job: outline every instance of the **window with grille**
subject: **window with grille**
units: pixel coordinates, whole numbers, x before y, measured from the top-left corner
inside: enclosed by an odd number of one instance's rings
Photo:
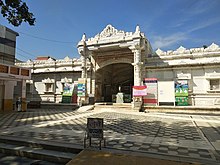
[[[210,79],[210,90],[220,90],[220,79]]]
[[[45,83],[45,92],[54,92],[54,84],[52,83]]]

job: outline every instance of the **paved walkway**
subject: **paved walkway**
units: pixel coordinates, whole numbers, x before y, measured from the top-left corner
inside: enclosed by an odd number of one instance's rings
[[[23,139],[30,138],[45,140],[59,142],[66,142],[83,146],[83,140],[85,133],[86,122],[88,117],[97,117],[104,118],[104,136],[106,137],[107,145],[107,149],[112,150],[128,151],[146,154],[154,154],[160,157],[167,157],[165,156],[184,159],[189,161],[208,162],[212,163],[216,162],[220,162],[220,117],[218,114],[206,115],[175,114],[134,112],[128,111],[103,111],[87,111],[83,109],[76,111],[61,109],[35,109],[24,112],[16,112],[9,114],[0,114],[0,136],[5,135]],[[95,142],[92,147],[97,149],[98,147]]]
[[[147,165],[145,164],[154,165],[199,165],[199,163],[188,163],[184,162],[167,160],[152,158],[144,156],[139,156],[124,154],[120,154],[108,152],[99,151],[87,150],[83,150],[80,154],[67,164],[68,165],[113,165],[113,164],[120,165]]]

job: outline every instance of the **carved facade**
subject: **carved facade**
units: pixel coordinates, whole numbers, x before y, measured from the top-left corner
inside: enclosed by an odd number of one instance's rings
[[[81,63],[80,59],[72,59],[68,57],[66,57],[63,59],[56,60],[50,57],[47,57],[43,59],[42,58],[38,58],[35,60],[28,60],[27,62],[23,63],[16,63],[16,65],[18,65],[22,67],[27,67],[32,70],[31,71],[32,75],[32,79],[29,81],[27,81],[27,90],[26,88],[28,102],[29,101],[36,101],[49,102],[53,102],[57,103],[62,102],[62,98],[63,90],[65,84],[77,84],[78,78],[80,78],[82,69],[81,68]]]
[[[157,50],[155,54],[150,56],[146,58],[145,66],[146,72],[146,77],[155,77],[161,80],[187,80],[189,85],[189,104],[199,106],[220,106],[220,47],[213,43],[207,47],[195,48],[187,49],[181,46],[177,50],[171,51],[167,51],[165,52],[159,49]]]
[[[186,80],[189,85],[189,105],[202,106],[207,105],[216,106],[220,106],[220,47],[214,43],[207,47],[195,48],[187,49],[181,46],[177,50],[163,51],[159,49],[153,52],[150,43],[141,31],[138,25],[133,33],[115,29],[112,25],[107,25],[102,32],[93,37],[87,39],[85,33],[82,37],[82,39],[78,44],[78,51],[80,55],[80,59],[71,59],[67,57],[63,59],[57,60],[50,58],[46,60],[38,60],[28,61],[24,63],[16,63],[20,66],[31,68],[32,74],[32,80],[28,82],[30,85],[29,95],[30,100],[37,100],[53,102],[62,102],[63,83],[72,83],[77,84],[83,80],[86,87],[86,94],[79,97],[85,103],[89,103],[89,98],[93,97],[96,102],[115,102],[115,96],[118,92],[119,86],[126,95],[127,102],[132,102],[132,86],[136,86],[143,85],[143,78],[156,78],[160,81],[169,81]]]

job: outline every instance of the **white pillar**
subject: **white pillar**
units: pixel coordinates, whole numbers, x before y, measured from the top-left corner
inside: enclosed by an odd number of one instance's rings
[[[134,67],[134,85],[137,86],[143,85],[142,80],[143,79],[142,72],[143,64],[141,56],[141,49],[138,47],[134,47],[136,48],[132,48],[132,52],[134,53],[134,63],[132,64]]]
[[[141,53],[141,49],[139,44],[135,45],[134,45],[130,47],[129,47],[132,51],[134,54],[134,63],[131,64],[134,66],[134,86],[139,86],[143,85],[142,81],[143,77],[142,73],[143,67],[142,57]],[[140,111],[142,107],[142,97],[133,97],[132,108],[136,110],[139,110]]]
[[[27,109],[27,104],[26,100],[27,102],[26,97],[26,80],[22,80],[22,84],[21,82],[22,86],[22,91],[21,95],[22,101],[22,111],[26,111]]]
[[[82,66],[82,73],[81,78],[86,78],[86,72],[87,74],[86,65],[86,59],[84,53],[81,55],[82,64],[81,68]]]
[[[78,49],[79,53],[81,56],[82,66],[81,64],[82,69],[82,73],[81,78],[87,78],[87,65],[86,67],[87,61],[86,46],[86,37],[85,33],[84,33],[81,40],[81,44],[79,48]]]
[[[81,79],[78,79],[78,84],[80,80],[81,82],[81,83],[85,84],[85,96],[80,96],[78,97],[78,101],[77,101],[80,106],[83,101],[84,104],[88,104],[88,96],[87,92],[88,90],[87,77],[88,79],[87,73],[88,75],[87,70],[87,57],[88,55],[86,49],[86,36],[87,35],[83,34],[82,38],[79,44],[78,45],[78,51],[81,56],[81,60],[82,64],[81,66],[82,70]]]
[[[22,80],[22,91],[21,96],[22,98],[26,98],[26,80]]]

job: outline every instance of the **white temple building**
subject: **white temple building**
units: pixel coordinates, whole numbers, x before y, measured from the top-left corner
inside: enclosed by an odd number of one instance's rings
[[[115,29],[112,25],[107,25],[104,30],[92,38],[87,38],[85,34],[82,37],[77,46],[80,55],[80,59],[66,57],[63,59],[54,59],[50,57],[39,57],[35,60],[30,60],[26,62],[16,63],[17,66],[24,67],[31,69],[32,79],[27,81],[26,90],[28,101],[36,101],[60,103],[62,102],[75,103],[92,104],[96,102],[116,102],[117,93],[123,93],[123,103],[132,103],[132,107],[139,107],[143,102],[145,106],[173,105],[176,106],[181,105],[204,106],[220,106],[220,47],[213,43],[209,46],[205,47],[187,49],[181,46],[176,50],[164,51],[159,49],[153,52],[150,43],[143,32],[142,33],[138,25],[133,33]],[[147,86],[147,96],[141,97],[133,97],[133,86]]]

